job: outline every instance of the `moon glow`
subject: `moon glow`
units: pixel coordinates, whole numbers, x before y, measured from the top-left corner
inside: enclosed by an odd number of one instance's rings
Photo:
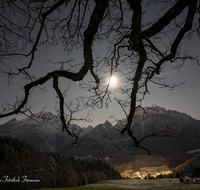
[[[116,80],[117,82],[116,77],[112,76],[110,79],[110,85],[112,85],[116,84]]]

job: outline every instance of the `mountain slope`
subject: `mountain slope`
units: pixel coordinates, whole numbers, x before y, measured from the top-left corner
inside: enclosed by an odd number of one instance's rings
[[[35,117],[34,120],[29,118],[28,117],[19,121],[15,119],[13,119],[6,123],[0,126],[0,135],[5,135],[13,137],[37,147],[42,151],[53,152],[61,146],[69,141],[70,141],[70,137],[68,136],[66,132],[64,132],[59,124],[59,120],[58,116],[51,114],[53,113],[47,112],[42,112],[42,114],[35,114],[36,116],[40,116],[39,118]],[[79,127],[80,126],[73,124],[75,125],[70,125],[70,129],[76,134],[78,134],[80,130],[81,131],[80,136],[82,136],[92,129],[92,127],[91,126],[87,128],[83,129]]]
[[[118,135],[117,131],[115,131],[113,126],[107,121],[103,124],[101,124],[97,126],[92,130],[82,137],[80,139],[80,143],[74,147],[70,144],[72,143],[67,143],[59,149],[58,150],[57,152],[61,154],[68,155],[74,155],[77,157],[82,157],[80,158],[87,157],[110,157],[114,158],[123,156],[127,155],[122,152],[124,151],[120,151],[117,146],[113,145],[113,139]]]
[[[197,155],[192,158],[188,160],[182,164],[175,168],[174,173],[175,174],[184,177],[185,175],[189,176],[194,177],[192,176],[194,171],[196,168],[200,168],[200,154]]]

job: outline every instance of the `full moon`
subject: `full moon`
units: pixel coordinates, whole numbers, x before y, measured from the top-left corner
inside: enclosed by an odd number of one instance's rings
[[[112,76],[110,79],[110,84],[112,85],[116,84],[116,78]]]

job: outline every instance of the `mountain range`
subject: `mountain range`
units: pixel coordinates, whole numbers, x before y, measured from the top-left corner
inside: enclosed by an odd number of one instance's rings
[[[153,166],[162,162],[166,163],[172,167],[174,167],[192,157],[191,154],[187,154],[186,152],[200,149],[200,121],[193,118],[187,114],[172,110],[168,110],[157,106],[150,108],[146,107],[145,110],[145,118],[142,109],[138,109],[131,126],[134,127],[134,135],[139,139],[149,135],[153,132],[155,135],[156,131],[162,135],[166,129],[170,129],[168,135],[177,137],[182,136],[179,138],[167,137],[151,137],[144,139],[141,143],[141,145],[148,149],[153,155],[153,156],[146,157],[147,153],[145,150],[136,148],[132,146],[132,142],[127,133],[122,135],[119,133],[125,120],[122,120],[113,125],[108,121],[95,127],[90,126],[83,129],[76,124],[70,125],[70,129],[77,134],[80,133],[79,143],[75,146],[73,146],[70,138],[65,131],[64,133],[58,123],[58,117],[48,112],[43,112],[40,118],[33,120],[28,118],[18,121],[14,119],[0,126],[0,135],[7,135],[29,143],[44,151],[52,151],[64,155],[69,156],[73,155],[77,158],[94,158],[92,157],[104,158],[117,167],[122,166],[117,170],[124,170],[125,166],[138,167],[136,157],[143,165],[143,167],[152,165]],[[127,162],[128,159],[129,165]]]
[[[0,135],[5,135],[13,137],[30,144],[38,148],[42,151],[49,152],[53,152],[61,146],[71,140],[71,139],[67,134],[66,132],[62,131],[62,127],[59,124],[59,117],[49,112],[44,112],[40,113],[36,113],[32,118],[28,117],[18,121],[15,118],[11,120],[0,126]],[[88,132],[94,128],[91,126],[88,127],[83,129],[77,125],[76,124],[72,124],[69,128],[76,134],[81,133],[78,135],[82,136],[86,134]]]
[[[166,110],[157,106],[150,109],[145,109],[149,116],[143,117],[140,111],[137,112],[132,124],[134,128],[134,135],[139,139],[140,139],[151,134],[151,132],[160,132],[162,135],[166,128],[170,130],[169,135],[176,137],[182,136],[180,138],[166,137],[151,137],[145,139],[142,145],[150,150],[151,154],[168,154],[170,149],[171,152],[184,152],[200,148],[200,121],[194,119],[190,116],[176,111]],[[122,120],[114,126],[107,121],[103,124],[100,124],[83,136],[80,140],[84,141],[75,147],[74,147],[69,143],[67,143],[57,150],[62,154],[71,154],[79,156],[104,157],[118,157],[121,155],[128,155],[147,154],[144,150],[132,147],[132,141],[127,134],[122,135],[118,132],[122,129],[119,124],[125,122]],[[123,145],[127,145],[123,149],[119,150]]]

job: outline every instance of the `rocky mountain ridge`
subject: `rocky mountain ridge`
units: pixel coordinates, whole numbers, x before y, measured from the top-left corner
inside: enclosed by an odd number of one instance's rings
[[[13,137],[37,147],[42,151],[51,152],[53,152],[61,146],[71,140],[71,139],[67,134],[67,133],[62,131],[62,128],[59,121],[59,117],[49,112],[44,112],[40,113],[36,113],[32,118],[28,117],[18,121],[15,118],[11,120],[0,126],[0,135],[6,136],[5,135]],[[94,127],[90,126],[86,127],[88,128],[82,128],[75,124],[71,124],[69,127],[75,134],[79,134],[81,136],[85,135],[88,132]]]

